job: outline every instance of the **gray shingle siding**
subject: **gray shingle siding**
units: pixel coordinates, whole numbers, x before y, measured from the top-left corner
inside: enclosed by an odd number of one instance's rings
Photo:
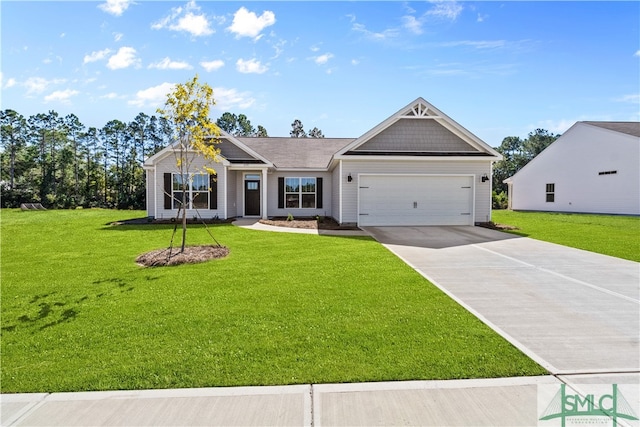
[[[433,119],[401,119],[378,134],[368,141],[358,147],[354,152],[363,151],[393,151],[422,152],[474,152],[479,151],[474,148]]]

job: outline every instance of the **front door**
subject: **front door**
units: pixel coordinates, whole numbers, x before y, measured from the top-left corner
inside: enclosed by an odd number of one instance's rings
[[[260,216],[260,180],[245,180],[244,196],[245,204],[245,216]]]

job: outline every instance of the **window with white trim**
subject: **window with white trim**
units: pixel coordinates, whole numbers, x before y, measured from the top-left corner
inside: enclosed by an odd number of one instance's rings
[[[184,184],[186,183],[185,200],[187,209],[209,209],[209,175],[205,173],[180,174],[174,173],[172,176],[172,201],[174,209],[178,209],[182,206]]]
[[[305,208],[312,209],[316,208],[316,178],[306,177],[297,177],[293,178],[287,177],[285,180],[285,208]]]

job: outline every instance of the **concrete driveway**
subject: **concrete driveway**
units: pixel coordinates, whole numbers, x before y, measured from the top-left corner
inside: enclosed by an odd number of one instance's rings
[[[553,374],[602,373],[623,373],[640,372],[640,264],[629,261],[478,227],[367,227],[366,231],[429,280],[473,313]]]

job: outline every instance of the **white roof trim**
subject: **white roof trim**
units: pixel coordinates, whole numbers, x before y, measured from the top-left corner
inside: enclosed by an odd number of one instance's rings
[[[255,158],[264,162],[269,168],[274,166],[272,162],[259,154],[255,151],[240,141],[238,139],[222,130],[220,130],[220,138],[224,138],[231,142]]]
[[[374,155],[346,155],[336,156],[334,160],[338,161],[342,160],[345,161],[371,161],[390,160],[399,161],[397,160],[406,161],[468,161],[485,162],[489,161],[494,162],[502,159],[495,156],[458,156],[454,155],[440,156],[403,156],[399,155],[387,156],[387,155],[378,157]]]
[[[394,114],[335,154],[334,158],[341,158],[343,154],[356,148],[363,144],[401,119],[430,119],[435,120],[450,131],[478,150],[488,153],[500,160],[502,159],[502,155],[496,151],[483,141],[425,100],[421,97],[399,110]]]
[[[220,129],[220,135],[215,139],[227,139],[227,140],[255,158],[264,162],[266,167],[273,167],[273,163],[262,156],[241,142],[231,135]],[[157,153],[146,159],[142,167],[146,169],[151,169],[155,167],[155,163],[163,159],[168,155],[172,153],[174,146],[179,142],[174,142]],[[219,155],[220,161],[225,167],[230,164],[223,155]]]

